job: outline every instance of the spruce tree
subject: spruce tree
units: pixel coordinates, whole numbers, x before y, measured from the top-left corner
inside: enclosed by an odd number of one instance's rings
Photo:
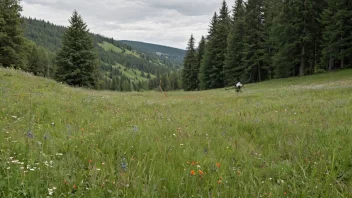
[[[33,46],[33,47],[28,60],[28,70],[34,74],[35,75],[39,76],[43,76],[45,72],[45,60],[43,60],[44,58],[40,53],[37,47],[35,46]]]
[[[62,43],[62,47],[58,54],[57,58],[57,62],[58,68],[56,75],[57,80],[62,81],[70,85],[94,88],[98,85],[97,72],[98,74],[98,61],[96,52],[94,48],[93,42],[86,25],[83,21],[82,17],[75,10],[70,20],[70,25],[65,33],[63,37]]]
[[[213,37],[211,43],[212,41],[212,49],[209,49],[212,51],[213,55],[213,61],[211,75],[210,74],[211,81],[210,88],[219,88],[224,87],[224,73],[225,57],[227,46],[227,39],[230,27],[230,20],[228,8],[226,2],[227,1],[223,1],[218,20],[218,23],[215,29]]]
[[[202,36],[197,49],[197,59],[198,63],[197,74],[197,88],[199,91],[200,87],[200,70],[202,61],[204,57],[205,51],[205,49],[206,41],[204,36]]]
[[[228,43],[227,46],[226,56],[224,70],[225,86],[233,85],[238,79],[239,81],[241,76],[244,72],[243,55],[244,44],[243,39],[245,35],[245,20],[244,22],[245,8],[242,0],[237,0],[234,6],[233,11],[232,22],[232,26],[229,34],[227,40]]]
[[[182,75],[183,83],[183,87],[185,91],[192,91],[197,89],[198,85],[198,64],[195,47],[195,40],[192,34],[191,37],[188,43],[187,52],[184,61],[184,67]]]
[[[213,17],[210,23],[210,27],[208,32],[207,41],[205,47],[205,53],[202,61],[201,62],[200,75],[199,73],[200,83],[200,89],[203,90],[210,89],[211,81],[211,76],[214,62],[216,54],[214,52],[215,39],[214,38],[215,33],[218,23],[218,18],[217,13],[214,13]]]
[[[264,57],[264,7],[263,0],[248,0],[246,8],[245,21],[246,27],[245,31],[244,44],[243,63],[246,67],[245,72],[242,78],[246,79],[246,82],[259,82],[266,79],[268,74],[268,68],[265,66],[263,61]]]
[[[352,34],[351,36],[352,28],[352,24],[351,20],[352,14],[352,5],[346,0],[337,1],[335,0],[328,0],[328,6],[322,14],[322,23],[325,27],[323,33],[323,44],[324,48],[322,52],[322,64],[328,66],[324,68],[326,68],[330,71],[335,68],[345,68],[345,60],[351,60],[352,48]]]
[[[22,52],[23,54],[23,49],[24,41],[22,29],[21,24],[22,22],[20,13],[22,10],[18,0],[1,0],[0,3],[0,66],[8,67],[12,66],[16,68],[21,68],[24,66]]]

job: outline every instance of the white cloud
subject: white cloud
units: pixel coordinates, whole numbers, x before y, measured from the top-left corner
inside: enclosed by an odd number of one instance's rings
[[[185,49],[190,35],[193,34],[198,41],[201,36],[207,34],[209,22],[214,12],[219,10],[222,0],[159,0],[58,0],[22,0],[23,16],[46,20],[59,25],[67,26],[70,16],[75,8],[83,18],[91,32],[114,38],[120,40],[133,40],[159,44],[171,46]]]

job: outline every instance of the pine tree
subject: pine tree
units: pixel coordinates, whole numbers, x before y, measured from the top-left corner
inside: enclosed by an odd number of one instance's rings
[[[210,89],[211,81],[211,76],[213,65],[214,60],[216,55],[214,52],[214,48],[213,46],[215,42],[214,40],[214,36],[218,23],[218,18],[217,13],[214,13],[213,17],[210,23],[210,27],[208,32],[207,41],[205,47],[205,53],[202,61],[201,62],[200,75],[199,73],[200,83],[200,89],[203,90]]]
[[[352,6],[350,2],[348,5],[347,0],[335,1],[337,0],[328,0],[328,8],[323,11],[322,16],[322,23],[325,27],[323,33],[323,47],[324,45],[322,60],[323,65],[327,65],[328,70],[330,71],[336,67],[341,68],[345,67],[345,59],[351,59],[352,49],[352,35],[350,34],[352,31],[352,24],[351,20],[352,14]],[[335,65],[336,62],[340,62],[338,66]]]
[[[197,49],[197,59],[198,63],[197,74],[197,84],[196,82],[197,86],[197,90],[201,89],[200,88],[200,72],[201,64],[205,54],[205,51],[206,41],[204,36],[202,36]]]
[[[232,27],[228,36],[227,41],[228,42],[227,47],[225,63],[224,70],[225,85],[229,86],[230,85],[234,85],[235,82],[239,80],[245,69],[243,62],[243,52],[244,46],[243,39],[245,35],[245,21],[244,23],[245,8],[242,0],[237,0],[235,5],[233,9]]]
[[[313,37],[320,37],[316,32],[320,32],[319,25],[317,22],[320,14],[318,0],[307,0],[299,1],[289,0],[282,3],[281,13],[276,17],[277,22],[274,27],[276,40],[278,49],[274,59],[275,72],[276,77],[303,76],[312,68],[316,58],[318,43]],[[311,67],[307,67],[309,63]]]
[[[1,0],[0,3],[0,66],[8,67],[12,66],[16,68],[22,68],[24,65],[22,56],[23,50],[24,40],[21,25],[22,22],[20,13],[22,10],[18,0]]]
[[[230,28],[230,19],[227,5],[225,0],[224,0],[221,7],[217,25],[213,36],[212,47],[213,59],[212,69],[210,77],[211,77],[211,81],[210,88],[219,88],[224,87],[224,73],[225,57],[227,46],[227,39]]]
[[[31,53],[29,57],[28,64],[28,70],[34,74],[35,75],[39,76],[43,76],[45,72],[45,67],[44,57],[40,55],[40,53],[36,46],[33,46]]]
[[[264,37],[264,7],[263,0],[249,0],[246,7],[245,22],[245,27],[244,48],[244,52],[243,63],[246,67],[244,75],[241,77],[246,80],[246,82],[259,82],[266,79],[268,75],[268,67],[264,65]]]
[[[98,62],[97,55],[95,51],[92,39],[88,32],[87,25],[83,21],[82,17],[75,10],[70,20],[70,26],[64,34],[62,43],[62,47],[57,57],[57,61],[58,69],[56,74],[57,80],[65,82],[70,85],[77,86],[90,87],[90,88],[98,86],[97,72],[98,74]]]
[[[188,43],[187,51],[186,55],[184,59],[184,67],[182,75],[183,82],[183,86],[185,91],[192,91],[197,89],[199,83],[198,82],[198,64],[195,47],[195,40],[192,34],[191,37]]]

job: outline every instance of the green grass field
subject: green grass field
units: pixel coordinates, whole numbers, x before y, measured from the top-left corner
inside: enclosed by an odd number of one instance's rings
[[[154,92],[132,93],[117,93],[76,89],[14,70],[0,69],[0,197],[45,197],[51,195],[55,197],[274,197],[352,197],[352,70],[348,70],[320,75],[271,81],[258,84],[247,85],[241,94],[223,89],[200,92],[169,92],[167,98],[161,93]]]

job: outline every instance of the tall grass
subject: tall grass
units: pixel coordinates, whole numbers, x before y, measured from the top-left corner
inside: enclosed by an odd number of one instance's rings
[[[161,93],[152,92],[140,93],[119,93],[73,89],[50,80],[39,78],[13,70],[0,69],[0,197],[215,197],[352,197],[352,71],[348,70],[334,73],[307,77],[279,80],[246,86],[242,94],[233,91],[217,90],[191,93],[177,92],[168,93],[168,99]]]

